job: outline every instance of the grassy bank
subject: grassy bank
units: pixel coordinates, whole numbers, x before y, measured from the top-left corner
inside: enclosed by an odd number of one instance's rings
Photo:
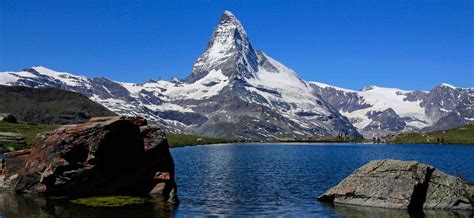
[[[427,133],[403,133],[395,136],[388,140],[390,143],[403,144],[463,144],[467,144],[474,145],[474,124],[468,124],[460,127],[443,131],[439,131]]]
[[[17,123],[11,123],[0,121],[0,132],[10,132],[19,133],[25,136],[26,140],[26,144],[20,144],[9,142],[4,142],[0,141],[0,143],[4,146],[0,148],[0,153],[7,149],[5,148],[11,147],[17,150],[26,148],[31,146],[37,134],[48,131],[50,131],[58,127],[57,125],[39,124]]]
[[[0,121],[0,132],[10,132],[19,133],[25,136],[26,138],[27,144],[31,144],[35,138],[38,133],[49,131],[56,129],[59,125],[38,124],[18,123],[10,123],[2,121]]]
[[[210,144],[229,143],[230,141],[225,139],[219,138],[215,138],[207,137],[192,135],[179,134],[171,133],[166,133],[167,137],[170,147],[177,147],[190,146],[208,144]]]

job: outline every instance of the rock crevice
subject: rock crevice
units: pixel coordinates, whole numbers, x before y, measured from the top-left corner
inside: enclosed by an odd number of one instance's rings
[[[428,168],[426,172],[425,179],[422,183],[418,183],[414,186],[412,195],[411,196],[411,200],[407,208],[409,210],[413,211],[422,210],[427,197],[427,194],[429,183],[431,179],[432,174],[435,169],[433,168]]]

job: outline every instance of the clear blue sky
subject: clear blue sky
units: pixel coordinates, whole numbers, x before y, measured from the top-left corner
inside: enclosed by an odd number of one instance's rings
[[[424,1],[334,1],[330,0],[310,1],[291,0],[281,1],[241,1],[237,0],[195,1],[120,1],[116,0],[82,1],[62,0],[50,1],[0,0],[0,71],[17,71],[30,66],[40,65],[60,71],[65,71],[90,77],[104,76],[118,81],[143,82],[161,77],[167,79],[174,75],[181,79],[190,74],[194,61],[203,51],[223,11],[230,10],[241,20],[254,46],[298,72],[305,80],[322,82],[353,89],[358,89],[370,85],[426,90],[443,81],[461,87],[474,87],[474,66],[473,1],[430,0]]]

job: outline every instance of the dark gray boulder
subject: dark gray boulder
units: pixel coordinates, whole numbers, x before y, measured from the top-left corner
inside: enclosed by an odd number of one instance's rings
[[[432,166],[427,164],[422,164],[415,161],[383,160],[374,160],[356,170],[336,186],[326,192],[317,199],[320,201],[341,204],[411,210],[434,209],[473,209],[474,202],[470,188],[459,178],[446,174]]]

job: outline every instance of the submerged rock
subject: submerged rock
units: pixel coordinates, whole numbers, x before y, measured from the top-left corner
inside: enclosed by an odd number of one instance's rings
[[[474,200],[470,188],[459,178],[446,174],[430,165],[425,164],[421,164],[415,161],[381,160],[374,160],[363,166],[355,171],[336,186],[332,188],[318,198],[318,200],[326,202],[353,205],[413,210],[432,209],[473,209]]]
[[[16,171],[17,178],[10,182],[10,186],[18,192],[37,193],[56,195],[73,195],[88,196],[111,195],[149,195],[157,184],[164,183],[165,189],[160,194],[168,198],[170,202],[177,202],[176,191],[176,185],[174,181],[174,163],[170,153],[168,143],[163,131],[157,126],[148,126],[146,120],[142,118],[116,117],[109,117],[95,118],[86,123],[74,125],[67,125],[50,132],[39,134],[36,139],[31,149],[31,154],[27,154],[27,160],[21,169]],[[6,167],[9,168],[9,154],[6,154]]]

